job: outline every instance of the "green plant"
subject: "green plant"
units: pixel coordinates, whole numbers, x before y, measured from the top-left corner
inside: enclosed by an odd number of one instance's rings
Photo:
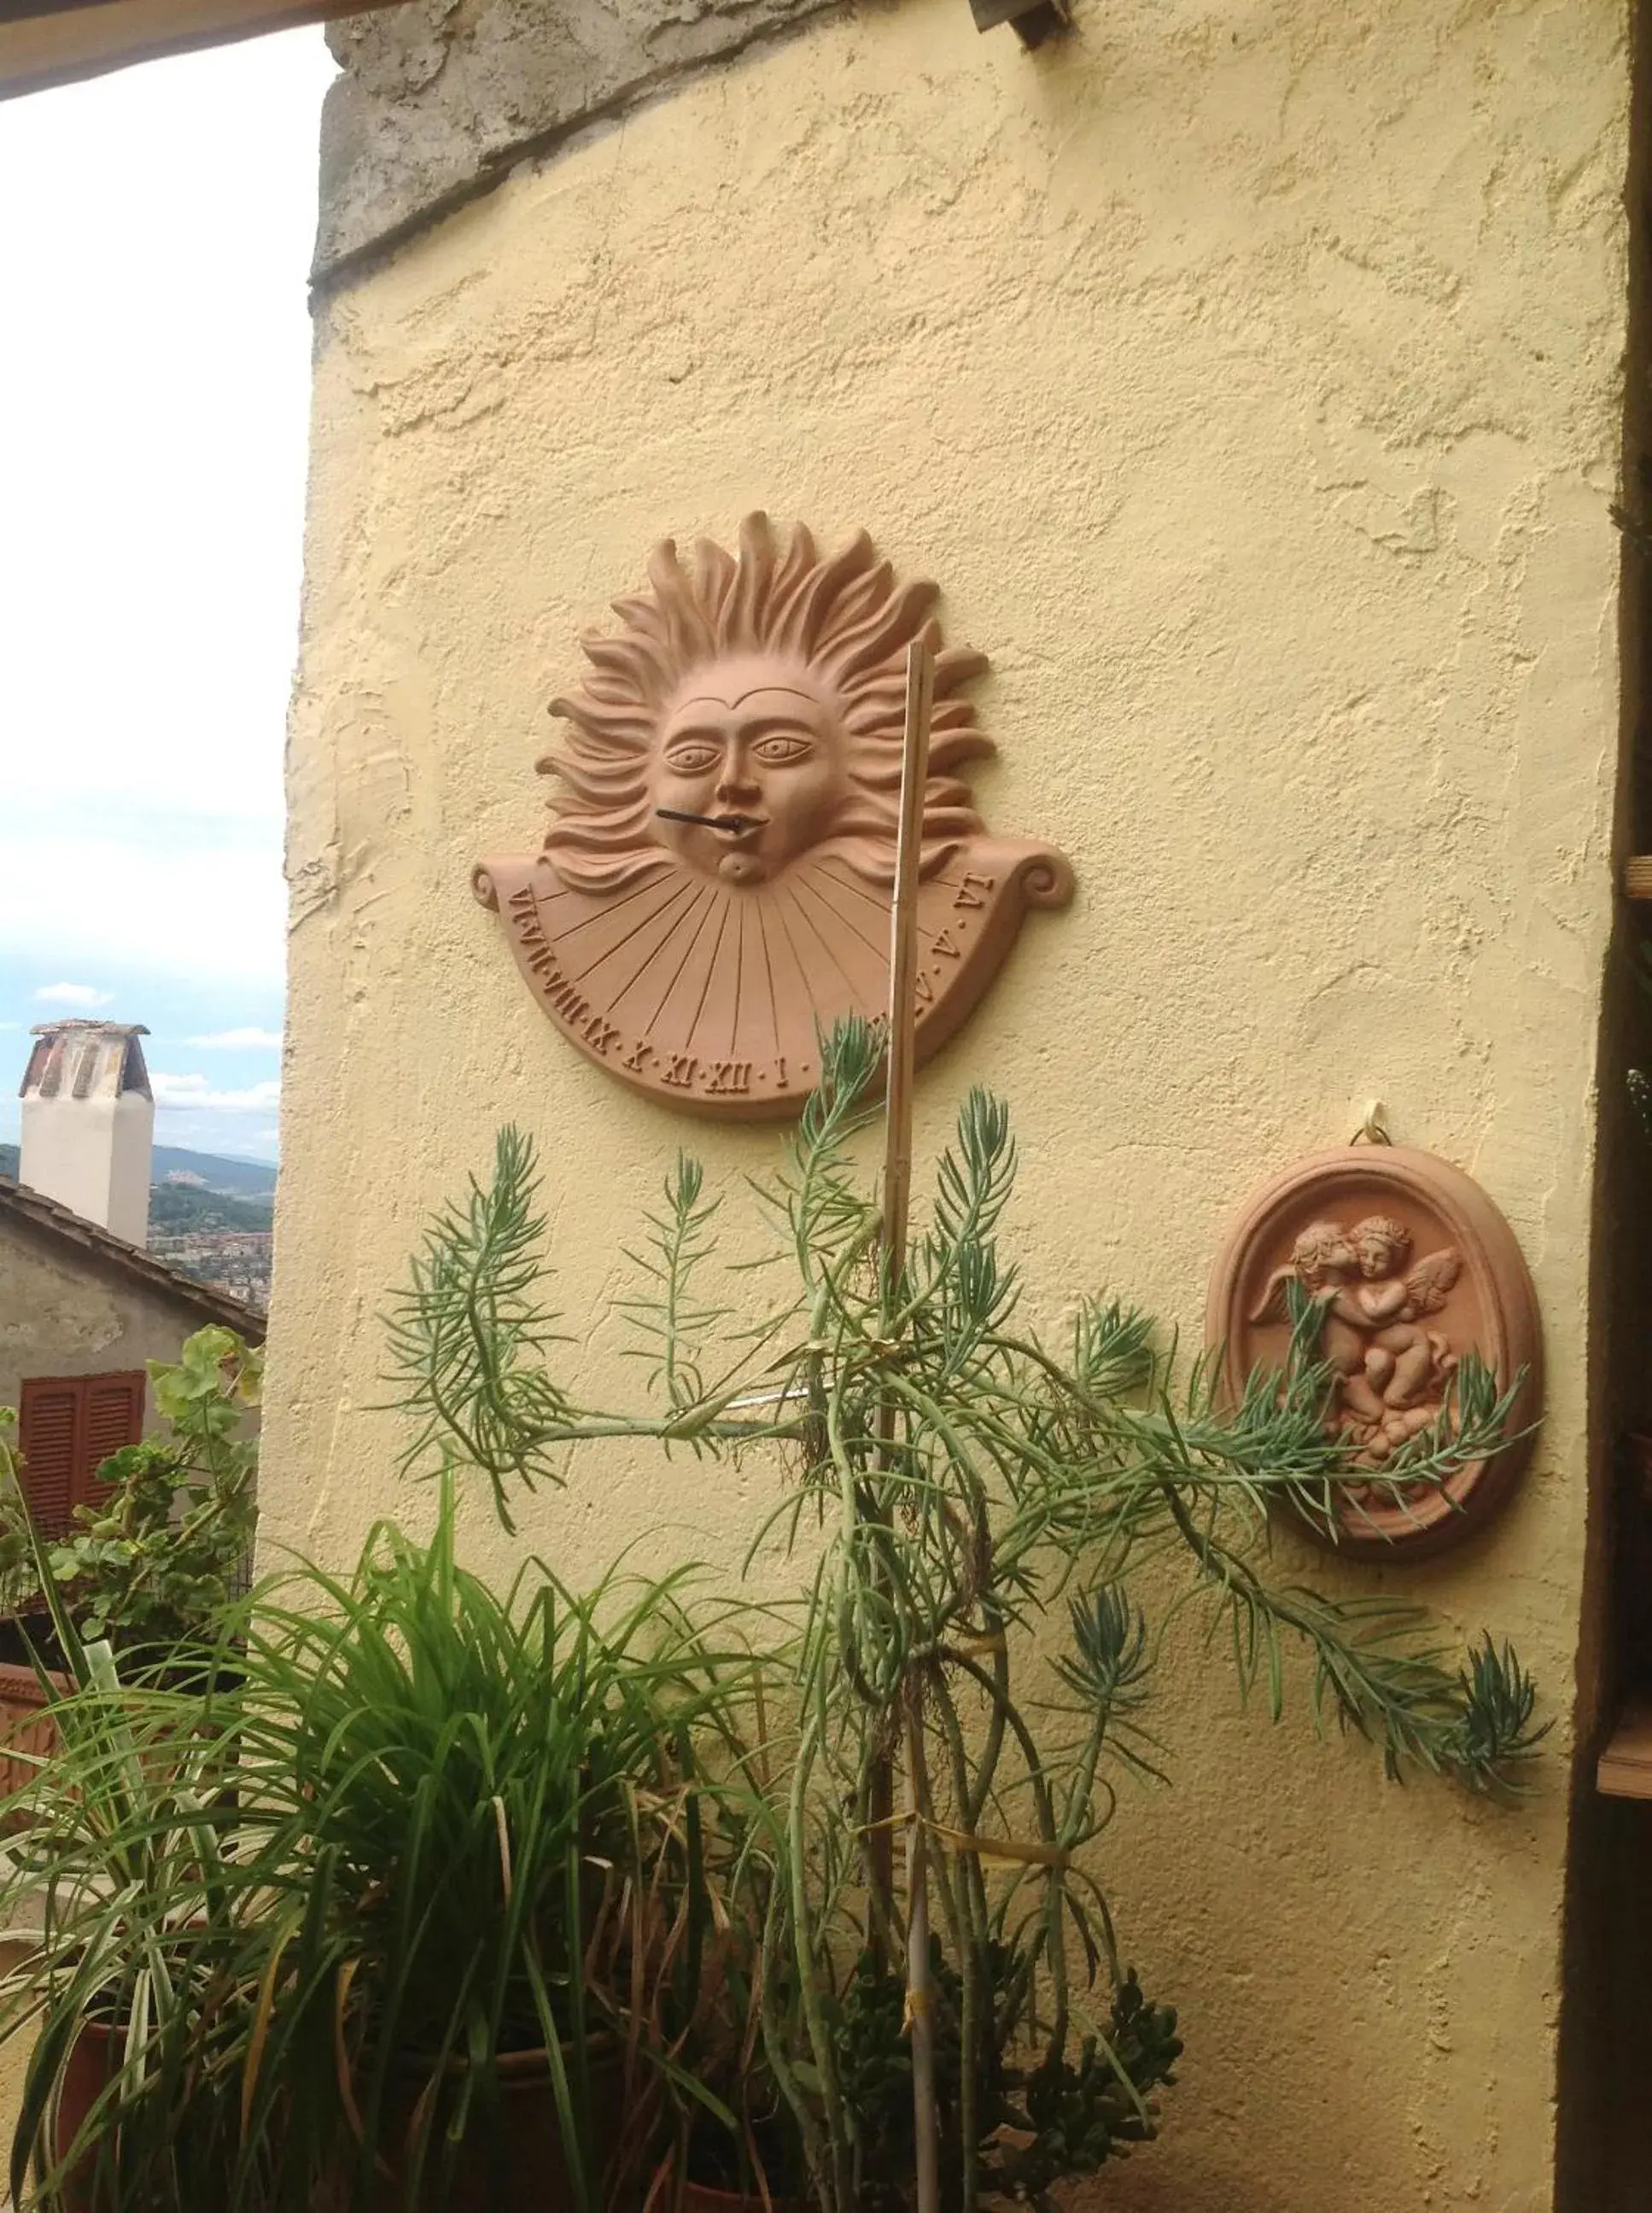
[[[1489,1638],[1456,1666],[1414,1608],[1277,1586],[1265,1574],[1269,1509],[1285,1503],[1334,1527],[1339,1488],[1439,1483],[1500,1442],[1509,1404],[1472,1377],[1445,1419],[1373,1473],[1325,1435],[1328,1379],[1304,1314],[1286,1367],[1223,1407],[1201,1370],[1180,1379],[1144,1318],[1116,1302],[1082,1302],[1058,1344],[1033,1327],[997,1234],[1014,1181],[1004,1110],[974,1093],[938,1166],[930,1216],[898,1267],[853,1161],[880,1054],[872,1032],[849,1023],[823,1049],[824,1081],[764,1202],[785,1276],[763,1310],[741,1317],[699,1288],[720,1225],[696,1163],[678,1162],[629,1302],[652,1402],[635,1410],[583,1406],[551,1370],[531,1149],[504,1131],[492,1180],[433,1224],[391,1324],[394,1361],[441,1502],[430,1545],[381,1527],[348,1576],[308,1568],[248,1603],[195,1693],[115,1680],[110,1654],[63,1629],[80,1690],[63,1705],[64,1749],[24,1797],[28,1850],[15,1882],[46,1886],[47,1946],[7,1989],[0,2029],[43,2021],[13,2173],[51,2158],[46,2116],[82,2021],[113,2022],[121,2061],[82,2137],[107,2169],[107,2213],[177,2201],[283,2213],[329,2190],[351,2204],[441,2204],[478,2146],[497,2143],[502,2062],[529,2045],[543,2051],[580,2201],[594,2204],[594,2064],[613,2051],[630,2070],[631,2139],[725,2129],[735,2178],[771,2192],[800,2154],[824,2213],[967,2212],[1003,2193],[1047,2209],[1052,2188],[1149,2138],[1180,2050],[1175,2020],[1125,1965],[1089,1848],[1113,1816],[1115,1777],[1162,1771],[1146,1706],[1174,1623],[1197,1614],[1278,1719],[1300,1647],[1315,1716],[1374,1741],[1391,1774],[1417,1767],[1494,1790],[1535,1750],[1531,1683]],[[721,1605],[678,1576],[574,1595],[539,1561],[499,1597],[454,1558],[455,1484],[474,1472],[508,1526],[516,1491],[560,1482],[565,1447],[594,1443],[771,1457],[782,1484],[753,1550],[778,1540],[808,1568],[799,1616]]]
[[[1117,1982],[1105,2027],[1082,2036],[1072,2052],[1029,2052],[1010,2027],[1026,1960],[1017,1947],[990,1941],[980,1960],[994,2027],[973,2042],[966,2097],[963,1978],[937,1938],[931,1936],[929,1979],[937,2020],[934,2101],[941,2128],[940,2193],[943,2204],[962,2204],[959,2151],[967,2106],[979,2155],[978,2190],[989,2198],[1003,2197],[1055,2213],[1049,2186],[1061,2179],[1096,2172],[1103,2163],[1155,2135],[1153,2094],[1173,2082],[1182,2048],[1173,2009],[1148,2002],[1132,1970]],[[901,2213],[909,2204],[917,2156],[906,1976],[868,1949],[856,1956],[843,1991],[821,1994],[844,2103],[854,2131],[856,2203],[877,2213]]]
[[[88,2132],[109,2173],[99,2213],[178,2202],[259,2209],[440,2204],[500,2147],[501,2064],[509,2054],[543,2053],[576,2204],[598,2204],[601,2145],[590,2127],[597,2069],[624,2070],[637,2152],[672,2064],[659,2025],[692,2015],[721,1847],[713,1789],[694,1788],[703,1753],[723,1778],[738,1778],[743,1653],[691,1621],[684,1578],[609,1581],[578,1597],[536,1565],[502,1597],[455,1562],[450,1497],[428,1546],[378,1528],[348,1576],[305,1568],[258,1594],[233,1623],[235,1679],[198,1695],[115,1680],[107,1646],[74,1647],[79,1690],[57,1707],[63,1747],[22,1797],[26,1844],[2,1903],[41,1887],[47,1942],[0,1997],[0,2035],[42,2020],[12,2166],[18,2192],[30,2157],[50,2175],[48,2113],[76,2039],[88,2018],[114,2024],[125,2058]]]
[[[215,2020],[230,1988],[238,1881],[216,1844],[211,1813],[225,1791],[224,1747],[204,1721],[202,1670],[190,1670],[191,1689],[173,1693],[160,1686],[164,1667],[142,1693],[121,1681],[110,1642],[83,1639],[21,1501],[9,1417],[0,1417],[0,1487],[12,1502],[23,1564],[45,1604],[72,1691],[64,1697],[37,1656],[34,1667],[52,1702],[57,1745],[48,1756],[11,1750],[11,1759],[36,1769],[34,1782],[13,1800],[0,1902],[8,1928],[36,1928],[34,1948],[0,1979],[0,2041],[34,2031],[10,2157],[10,2203],[56,2207],[72,2173],[79,2196],[96,2183],[100,2206],[122,2203],[118,2177],[133,2137],[148,2144],[161,2202],[209,2203],[235,2144],[233,2083],[196,2065],[204,2024]],[[58,2122],[62,2088],[88,2033],[107,2058],[101,2084],[76,2130]],[[186,2114],[168,2110],[153,2091],[187,2068],[195,2078]],[[40,2185],[38,2198],[25,2197],[31,2164]]]
[[[674,2064],[667,2089],[668,2119],[657,2153],[648,2203],[669,2207],[680,2179],[758,2199],[791,2200],[806,2195],[808,2178],[798,2122],[769,2061],[762,2031],[763,1991],[762,1921],[776,1872],[743,1813],[750,1792],[725,1786],[713,1794],[718,1827],[745,1847],[725,1857],[718,1887],[716,1928],[692,1990],[692,2003],[673,2007],[661,2041]],[[782,1962],[771,2003],[785,2005],[786,1966]]]
[[[972,1093],[938,1168],[929,1223],[892,1267],[877,1203],[854,1169],[854,1139],[870,1116],[880,1040],[855,1021],[823,1043],[822,1076],[778,1180],[762,1192],[787,1282],[765,1310],[738,1326],[699,1289],[716,1225],[697,1163],[679,1161],[630,1311],[656,1404],[637,1411],[582,1405],[545,1364],[558,1336],[538,1297],[543,1270],[531,1149],[514,1131],[500,1136],[493,1179],[433,1225],[392,1323],[398,1374],[419,1424],[409,1464],[479,1472],[508,1527],[514,1491],[562,1481],[560,1453],[573,1443],[649,1442],[712,1455],[771,1450],[785,1486],[753,1548],[777,1535],[813,1561],[805,1626],[792,1654],[787,1755],[753,1820],[747,1862],[767,1869],[758,1994],[769,2065],[789,2102],[826,2213],[909,2202],[970,2208],[1002,2186],[1033,2198],[1153,2132],[1152,2094],[1174,2062],[1173,2016],[1146,2003],[1120,1960],[1107,1904],[1084,1854],[1113,1813],[1112,1772],[1156,1771],[1143,1710],[1173,1621],[1196,1610],[1276,1721],[1285,1707],[1289,1646],[1306,1655],[1314,1715],[1375,1742],[1391,1775],[1417,1767],[1495,1789],[1535,1750],[1533,1687],[1512,1654],[1487,1639],[1460,1665],[1440,1653],[1426,1616],[1410,1606],[1277,1586],[1265,1574],[1269,1509],[1289,1506],[1333,1532],[1341,1491],[1440,1484],[1503,1442],[1510,1405],[1481,1369],[1465,1375],[1449,1412],[1376,1472],[1356,1467],[1323,1423],[1331,1382],[1304,1314],[1283,1375],[1254,1375],[1237,1407],[1220,1405],[1206,1370],[1180,1379],[1145,1317],[1114,1301],[1084,1301],[1058,1344],[1023,1318],[1018,1277],[997,1241],[1015,1167],[1007,1113],[984,1093]],[[1180,1590],[1150,1624],[1129,1581],[1149,1564],[1180,1572]],[[910,2133],[895,2147],[890,2084],[911,2101]]]
[[[107,1494],[75,1509],[71,1532],[37,1557],[15,1471],[0,1511],[0,1573],[25,1590],[32,1570],[64,1592],[83,1637],[158,1653],[207,1639],[244,1576],[251,1554],[255,1517],[257,1442],[246,1434],[247,1416],[260,1404],[263,1355],[226,1327],[210,1325],[186,1339],[176,1363],[149,1362],[149,1386],[168,1434],[125,1447],[104,1460],[97,1472]]]
[[[258,2070],[271,2125],[291,2093],[291,2059],[329,2022],[360,2121],[362,2187],[409,2064],[428,2086],[458,2062],[461,2070],[437,2141],[436,2100],[424,2103],[405,2151],[407,2188],[416,2196],[427,2159],[449,2186],[464,2155],[473,2108],[496,2095],[493,2063],[502,2052],[543,2050],[578,2182],[594,2192],[596,2149],[588,2136],[594,2039],[628,2050],[632,2111],[651,2087],[637,2062],[680,1951],[704,1942],[707,1844],[694,1784],[705,1742],[737,1761],[739,1650],[721,1651],[685,1609],[685,1578],[608,1583],[577,1598],[536,1565],[502,1598],[453,1562],[449,1511],[426,1549],[385,1529],[350,1585],[306,1574],[296,1609],[259,1608],[247,1651],[253,1721],[241,1743],[260,1772],[291,1770],[303,1873],[287,1905],[294,1946],[271,1987],[269,2045]],[[333,2081],[317,2082],[322,2149],[337,2146],[337,2100]],[[311,1607],[318,1590],[331,1601],[319,1622]]]

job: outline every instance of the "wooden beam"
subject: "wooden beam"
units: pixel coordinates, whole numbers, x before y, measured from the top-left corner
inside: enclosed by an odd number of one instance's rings
[[[395,0],[0,0],[0,100],[85,79],[131,64],[395,3]]]
[[[1597,1763],[1596,1788],[1604,1795],[1652,1800],[1652,1698],[1642,1692],[1627,1699]]]

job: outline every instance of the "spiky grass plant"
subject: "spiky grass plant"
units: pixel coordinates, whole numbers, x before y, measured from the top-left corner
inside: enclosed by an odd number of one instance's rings
[[[148,2094],[192,2073],[201,2027],[224,1985],[235,1936],[229,1903],[240,1888],[215,1832],[226,1783],[223,1746],[203,1723],[206,1687],[216,1681],[201,1621],[192,1621],[184,1692],[167,1689],[168,1660],[153,1662],[138,1683],[122,1681],[111,1642],[82,1638],[69,1595],[52,1574],[47,1546],[23,1503],[15,1453],[0,1417],[0,1489],[9,1499],[8,1526],[47,1613],[70,1694],[34,1659],[58,1740],[49,1755],[11,1748],[12,1761],[36,1770],[33,1781],[8,1801],[6,1846],[0,1860],[0,1923],[32,1947],[0,1979],[0,2043],[32,2033],[9,2163],[10,2204],[46,2208],[123,2205],[121,2124],[131,2110],[134,2132],[155,2145],[163,2188],[151,2202],[194,2203],[212,2192],[234,2146],[233,2101],[221,2082],[197,2077],[183,2126],[174,2100]],[[71,2124],[64,2092],[77,2075],[86,2087],[83,2116]]]
[[[266,1594],[253,1614],[235,1720],[240,1770],[290,1778],[276,1852],[284,1897],[269,1908],[258,1941],[269,1962],[259,1993],[259,2043],[245,2057],[244,2135],[249,2146],[286,2138],[276,2204],[308,2205],[290,2147],[302,2114],[294,2088],[309,2071],[317,2171],[337,2161],[341,2106],[355,2143],[353,2203],[369,2200],[375,2168],[393,2145],[399,2202],[446,2204],[462,2171],[484,2166],[501,2142],[500,2062],[527,2051],[544,2054],[576,2204],[602,2204],[604,2144],[591,2122],[602,2070],[611,2106],[624,2099],[631,2147],[640,2149],[657,2082],[647,2062],[670,2065],[655,2029],[683,1978],[697,1980],[717,1850],[698,1784],[700,1760],[737,1772],[740,1651],[718,1646],[716,1622],[688,1611],[688,1577],[610,1578],[576,1595],[535,1561],[503,1596],[454,1562],[450,1505],[428,1547],[381,1528],[347,1582],[306,1570],[284,1607]]]
[[[720,1642],[717,1610],[689,1611],[687,1577],[613,1577],[576,1596],[536,1562],[502,1595],[456,1563],[450,1493],[429,1545],[378,1527],[349,1575],[303,1567],[229,1619],[217,1679],[201,1692],[118,1680],[107,1646],[82,1646],[65,1611],[60,1625],[79,1687],[54,1707],[61,1744],[13,1808],[17,1828],[0,1903],[41,1921],[40,1948],[0,1984],[0,2039],[40,2022],[12,2155],[12,2193],[19,2204],[33,2165],[46,2204],[95,2203],[100,2213],[208,2204],[228,2213],[442,2208],[510,2161],[504,2087],[526,2058],[547,2077],[571,2208],[598,2213],[618,2133],[593,2125],[600,2107],[627,2108],[624,2143],[640,2162],[702,1980],[724,1845],[716,1790],[741,1788],[743,1650]],[[60,2146],[55,2110],[87,2024],[107,2068],[90,2115],[73,2143]]]
[[[1153,2132],[1151,2095],[1174,2063],[1173,2016],[1141,1998],[1085,1850],[1112,1816],[1112,1772],[1157,1771],[1145,1705],[1172,1619],[1194,1610],[1276,1719],[1284,1711],[1293,1646],[1307,1655],[1314,1716],[1372,1741],[1393,1776],[1420,1768],[1484,1791],[1507,1784],[1536,1748],[1533,1686],[1510,1650],[1488,1638],[1459,1664],[1417,1607],[1277,1585],[1266,1572],[1270,1511],[1290,1507],[1333,1531],[1343,1497],[1441,1484],[1503,1442],[1512,1399],[1467,1362],[1448,1414],[1377,1471],[1359,1467],[1324,1424],[1331,1384],[1305,1312],[1283,1375],[1254,1375],[1236,1407],[1220,1403],[1206,1368],[1180,1379],[1145,1316],[1113,1300],[1082,1301],[1060,1344],[1033,1326],[997,1233],[1014,1186],[1015,1149],[1003,1105],[973,1091],[937,1167],[930,1213],[897,1275],[884,1260],[878,1202],[855,1169],[853,1140],[874,1112],[879,1038],[851,1021],[823,1043],[822,1076],[777,1179],[761,1191],[785,1283],[764,1311],[737,1320],[699,1289],[719,1226],[698,1163],[679,1160],[627,1310],[653,1389],[641,1409],[591,1407],[557,1377],[532,1149],[517,1131],[501,1133],[492,1179],[433,1224],[391,1326],[401,1395],[418,1418],[409,1466],[480,1478],[508,1527],[517,1493],[561,1483],[574,1444],[772,1454],[777,1501],[752,1549],[783,1539],[809,1564],[806,1622],[791,1655],[784,1772],[752,1816],[747,1862],[770,1868],[754,2001],[826,2213],[940,2203],[968,2210],[997,2190],[1045,2207],[1049,2186]]]

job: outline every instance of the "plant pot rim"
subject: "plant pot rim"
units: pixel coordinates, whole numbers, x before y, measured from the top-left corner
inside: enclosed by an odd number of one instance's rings
[[[759,2193],[727,2190],[687,2179],[683,2185],[683,2203],[686,2208],[697,2201],[707,2213],[814,2213],[814,2200],[773,2195],[765,2202]]]
[[[491,2064],[503,2077],[512,2078],[550,2076],[549,2052],[545,2045],[497,2051]],[[430,2053],[404,2052],[397,2059],[398,2072],[420,2074],[426,2077],[438,2071],[449,2079],[469,2072],[472,2063],[461,2053],[450,2053],[440,2060]],[[609,2032],[600,2032],[585,2039],[588,2064],[609,2065],[622,2055],[619,2038]],[[561,2045],[565,2068],[571,2064],[572,2045],[565,2040]]]

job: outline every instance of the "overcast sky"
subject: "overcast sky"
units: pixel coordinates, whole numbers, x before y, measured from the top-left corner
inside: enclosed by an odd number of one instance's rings
[[[309,327],[304,283],[314,221],[317,112],[332,69],[319,29],[303,29],[0,104],[0,299],[4,301],[0,394],[6,447],[0,513],[0,1137],[13,1137],[29,1026],[58,1013],[87,1013],[148,1024],[159,1141],[269,1159],[276,1151],[283,952],[280,778],[283,726],[295,648],[307,429]]]

